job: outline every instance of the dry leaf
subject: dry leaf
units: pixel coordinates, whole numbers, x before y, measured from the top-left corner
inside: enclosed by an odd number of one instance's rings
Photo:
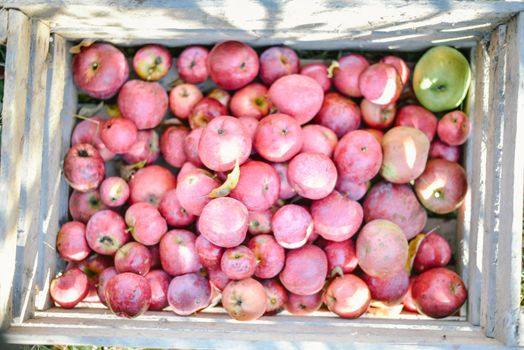
[[[78,44],[70,48],[69,52],[72,54],[78,54],[80,53],[82,48],[91,46],[95,41],[94,39],[84,39]]]
[[[239,163],[237,159],[234,169],[228,174],[225,182],[220,186],[211,191],[208,196],[210,198],[215,198],[227,196],[237,185],[240,177],[240,172]]]

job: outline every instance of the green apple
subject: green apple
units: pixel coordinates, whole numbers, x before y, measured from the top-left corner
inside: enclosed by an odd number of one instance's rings
[[[415,67],[413,77],[413,88],[418,101],[426,108],[433,112],[439,112],[453,109],[459,106],[465,98],[471,82],[471,72],[469,64],[465,57],[457,50],[448,46],[438,46],[430,49],[420,58]]]

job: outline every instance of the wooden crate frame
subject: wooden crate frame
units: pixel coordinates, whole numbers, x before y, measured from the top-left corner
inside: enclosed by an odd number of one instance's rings
[[[498,347],[505,345],[524,345],[520,307],[521,237],[524,161],[524,112],[524,13],[524,4],[497,2],[423,1],[410,4],[401,1],[377,2],[362,6],[343,1],[315,1],[305,6],[301,1],[247,1],[240,5],[241,17],[230,12],[232,1],[124,1],[115,8],[108,1],[98,0],[86,6],[67,1],[41,3],[23,0],[0,2],[0,42],[7,42],[6,82],[3,110],[2,149],[0,164],[0,257],[2,263],[2,277],[0,285],[0,322],[9,342],[51,344],[55,343],[187,348],[256,348],[293,347],[338,348],[369,347],[418,348],[427,344],[460,348]],[[67,310],[51,308],[47,290],[59,262],[53,248],[59,225],[67,218],[67,186],[61,172],[61,162],[67,149],[73,124],[71,116],[76,111],[76,92],[71,78],[69,40],[90,37],[129,46],[154,41],[168,45],[203,44],[234,38],[256,45],[283,43],[306,49],[360,48],[380,50],[419,50],[441,43],[470,48],[474,79],[467,104],[474,132],[465,149],[466,168],[470,187],[465,204],[459,212],[459,237],[463,245],[458,265],[469,289],[467,319],[460,321],[416,319],[370,319],[346,320],[322,315],[307,317],[281,316],[240,323],[212,311],[193,317],[179,317],[173,314],[150,312],[136,320],[120,319],[101,309]]]

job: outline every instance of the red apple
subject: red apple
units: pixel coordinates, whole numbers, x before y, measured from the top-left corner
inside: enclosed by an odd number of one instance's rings
[[[377,141],[373,135],[365,131],[359,130],[355,130],[345,135],[338,143],[334,153],[334,161],[340,176],[344,176],[348,180],[353,182],[362,183],[366,182],[376,176],[380,169],[382,162],[382,151],[381,144]]]
[[[316,80],[326,93],[331,87],[331,80],[328,75],[328,67],[324,64],[316,63],[306,65],[301,69],[300,74],[308,76]]]
[[[384,302],[387,305],[395,305],[400,303],[407,292],[409,287],[409,273],[405,268],[400,270],[396,273],[385,277],[374,277],[363,273],[363,279],[368,286],[373,300]]]
[[[302,130],[299,123],[293,118],[285,114],[278,113],[267,116],[261,120],[256,131],[253,142],[253,146],[259,155],[265,159],[274,162],[283,162],[288,160],[295,156],[302,149],[303,141]]]
[[[382,140],[384,136],[384,132],[380,130],[374,129],[362,129],[360,130],[365,131],[369,133],[380,143],[382,143]]]
[[[375,184],[369,191],[363,204],[365,222],[369,222],[376,219],[384,219],[392,221],[400,227],[409,241],[421,232],[425,225],[427,220],[427,214],[416,198],[411,186],[406,184],[402,185],[382,181]]]
[[[144,276],[148,280],[151,290],[151,300],[149,310],[158,311],[162,310],[168,306],[167,295],[170,282],[170,276],[162,270],[152,270]]]
[[[158,245],[148,246],[148,248],[151,254],[151,262],[152,260],[151,267],[152,269],[161,268],[160,255],[159,249],[159,245],[157,244]]]
[[[259,70],[259,59],[257,54],[252,48],[245,44],[237,41],[226,41],[215,45],[209,54],[207,61],[207,67],[211,78],[218,86],[227,90],[236,90],[243,87],[253,81],[257,75]]]
[[[187,128],[179,126],[173,126],[166,129],[163,133],[160,139],[160,149],[165,161],[169,164],[174,167],[179,168],[186,162],[186,155],[184,151],[185,138],[189,135],[189,131]]]
[[[324,294],[323,299],[329,310],[344,318],[358,318],[367,311],[371,301],[371,295],[366,283],[356,276],[351,274],[336,278],[332,281]]]
[[[460,158],[460,150],[459,146],[450,146],[443,142],[438,139],[435,139],[430,146],[429,154],[429,158],[439,158],[447,160],[451,162],[459,162]]]
[[[205,128],[196,128],[191,131],[186,137],[184,143],[184,151],[186,155],[188,161],[195,165],[195,166],[199,166],[203,165],[199,157],[198,152],[198,147],[201,135],[204,129]]]
[[[287,249],[295,249],[304,246],[306,243],[313,230],[313,220],[309,212],[304,207],[294,204],[287,204],[278,209],[273,216],[271,224],[275,238],[279,245]]]
[[[179,201],[176,193],[176,189],[172,189],[165,194],[162,199],[159,205],[158,209],[160,213],[165,219],[169,226],[180,227],[188,226],[195,221],[196,217],[188,212],[185,208],[182,207]]]
[[[196,239],[195,243],[195,247],[198,255],[203,266],[209,269],[219,269],[220,267],[222,256],[224,252],[224,248],[218,246],[212,243],[206,239],[203,235],[199,235]]]
[[[214,244],[226,248],[235,247],[243,242],[247,233],[248,215],[248,211],[244,204],[238,200],[228,197],[220,197],[212,200],[206,204],[201,213],[198,223],[198,229],[204,237]]]
[[[367,191],[369,186],[368,187],[369,182],[365,182],[359,183],[348,180],[349,174],[344,176],[338,176],[337,182],[335,188],[338,191],[345,196],[352,200],[357,201],[364,197]]]
[[[91,250],[86,240],[85,235],[86,226],[82,222],[72,221],[62,225],[58,233],[56,243],[57,250],[61,257],[68,261],[80,261],[86,258],[90,254]]]
[[[251,140],[252,144],[255,136],[256,130],[258,128],[259,120],[253,117],[239,117],[238,120],[240,121],[246,132],[249,136]],[[256,153],[252,147],[251,154],[252,154]]]
[[[199,101],[203,99],[203,95],[199,88],[195,85],[191,84],[182,84],[176,86],[170,91],[169,96],[169,105],[172,112],[177,118],[182,119],[187,119],[193,109]]]
[[[100,136],[101,124],[106,120],[100,116],[94,116],[84,120],[80,121],[75,127],[72,134],[71,139],[71,146],[81,143],[88,143],[94,146],[99,151],[100,155],[105,161],[112,160],[116,155],[108,149],[102,140]]]
[[[109,255],[114,255],[119,248],[130,240],[130,236],[126,229],[126,225],[124,219],[117,213],[111,210],[103,210],[94,214],[89,220],[86,227],[86,239],[91,249],[100,254]]]
[[[129,76],[129,67],[126,58],[122,52],[111,44],[101,43],[94,43],[88,47],[82,48],[81,52],[73,58],[72,66],[73,76],[73,80],[78,87],[92,97],[102,99],[107,99],[113,97],[128,78]]]
[[[115,154],[122,154],[128,152],[137,140],[137,129],[133,121],[123,118],[113,118],[103,122],[101,126],[100,137],[108,149]]]
[[[447,239],[435,232],[431,232],[425,236],[418,247],[413,264],[413,268],[418,272],[422,272],[437,267],[445,267],[450,262],[452,255],[451,248]]]
[[[362,223],[364,217],[362,206],[357,202],[342,195],[338,191],[333,191],[326,197],[322,199],[313,201],[311,208],[311,212],[315,231],[325,239],[338,242],[347,240],[356,234]]]
[[[266,308],[265,315],[274,315],[280,313],[285,307],[288,301],[288,293],[282,285],[277,279],[269,279],[261,281],[264,287],[266,292],[267,298],[267,303]]]
[[[412,287],[414,282],[416,278],[416,276],[411,276],[409,280],[409,285],[407,293],[404,296],[402,303],[404,307],[404,311],[405,310],[412,312],[418,312],[416,306],[412,297]]]
[[[248,230],[250,234],[255,235],[264,234],[272,233],[271,222],[273,214],[271,210],[266,210],[258,212],[249,211],[248,216]]]
[[[454,211],[462,204],[468,189],[468,184],[465,171],[459,164],[442,159],[430,159],[427,163],[426,168],[420,177],[415,180],[415,192],[422,205],[433,212],[439,214],[446,214]]]
[[[187,230],[175,229],[174,230],[168,231],[162,238],[159,245],[161,263],[163,270],[173,276],[183,275],[184,274],[198,272],[202,266],[197,251],[195,244],[196,237],[195,234]]]
[[[240,201],[251,211],[262,211],[270,209],[278,199],[280,191],[280,180],[276,171],[271,165],[260,161],[249,161],[240,166],[240,178],[235,188],[231,191],[230,196]]]
[[[338,141],[336,134],[330,129],[321,125],[314,124],[310,124],[302,127],[303,144],[301,152],[310,152],[319,153],[324,155],[328,157],[331,157]]]
[[[87,144],[76,144],[69,149],[64,159],[63,167],[64,171],[64,175],[66,180],[70,186],[79,191],[84,192],[91,190],[96,189],[102,181],[105,175],[105,164],[99,153],[94,146]]]
[[[122,116],[134,122],[139,130],[154,128],[159,125],[167,111],[168,105],[168,97],[166,92],[162,86],[156,82],[146,82],[138,80],[130,80],[124,84],[118,96],[118,107]]]
[[[325,96],[322,106],[315,119],[316,123],[324,126],[332,130],[339,138],[351,131],[358,129],[361,119],[361,112],[359,106],[350,99],[335,92],[328,92]]]
[[[100,186],[100,197],[102,202],[109,207],[118,207],[122,205],[126,202],[129,197],[129,187],[126,181],[120,177],[112,176],[114,177],[109,177],[103,180]]]
[[[212,190],[220,186],[220,182],[214,178],[212,174],[205,170],[198,168],[189,171],[184,177],[182,177],[180,182],[176,188],[176,196],[181,206],[189,213],[193,215],[200,216],[203,208],[212,199],[207,196]]]
[[[319,310],[322,304],[322,292],[320,292],[310,295],[300,295],[292,293],[288,293],[288,300],[286,304],[286,308],[289,313],[296,315],[302,316],[310,314],[315,312]]]
[[[445,268],[440,267],[428,270],[417,276],[412,286],[412,297],[418,311],[432,318],[443,318],[455,314],[464,303],[467,297],[467,290],[461,278],[454,272]]]
[[[406,184],[416,179],[423,173],[428,158],[430,142],[424,133],[420,130],[412,127],[402,126],[396,126],[386,132],[382,140],[382,146],[383,156],[380,174],[387,181],[397,184]]]
[[[427,137],[430,142],[433,140],[437,127],[438,120],[434,114],[428,110],[420,106],[414,105],[408,105],[399,109],[397,115],[395,125],[398,126],[406,126],[415,128],[421,130]]]
[[[122,158],[129,164],[135,164],[139,162],[145,161],[147,165],[154,163],[158,158],[160,154],[159,137],[155,130],[142,130],[138,132],[136,141],[126,153],[122,154]]]
[[[136,172],[129,182],[130,194],[130,203],[147,202],[158,207],[159,204],[164,194],[171,189],[176,188],[176,177],[167,168],[157,165],[151,165],[141,169]]]
[[[230,107],[233,116],[238,117],[252,117],[258,119],[260,119],[269,114],[272,105],[267,95],[268,91],[267,87],[259,83],[252,83],[237,91],[232,97]]]
[[[262,234],[254,237],[248,242],[248,247],[253,253],[256,258],[256,270],[254,271],[254,275],[259,278],[272,278],[278,275],[284,267],[285,259],[285,250],[280,246],[272,235],[266,234]]]
[[[396,56],[384,56],[380,61],[380,63],[388,64],[394,66],[401,79],[402,84],[405,85],[408,83],[410,75],[410,70],[405,61],[400,58]]]
[[[215,88],[208,92],[206,96],[214,99],[221,103],[224,107],[228,108],[230,100],[231,100],[231,96],[226,90],[218,88]]]
[[[333,83],[337,90],[343,94],[352,97],[362,97],[359,86],[359,79],[362,72],[369,66],[369,62],[362,56],[357,54],[348,54],[339,59],[333,71]]]
[[[390,276],[399,272],[400,270],[405,268],[408,255],[408,242],[401,228],[391,221],[381,219],[377,219],[368,223],[361,229],[356,242],[356,249],[359,265],[364,272],[374,277],[382,277]]]
[[[221,116],[211,120],[203,131],[199,141],[198,152],[199,156],[203,164],[210,169],[217,171],[227,171],[232,170],[237,162],[241,164],[245,162],[251,153],[251,139],[238,119],[230,116]]]
[[[59,277],[51,281],[49,289],[51,297],[57,304],[64,308],[72,308],[86,297],[89,291],[89,284],[87,276],[79,269],[75,267],[67,270]]]
[[[100,274],[98,278],[97,289],[97,293],[101,303],[105,305],[107,305],[105,295],[107,284],[111,278],[117,275],[118,273],[115,268],[116,267],[111,266],[103,270]]]
[[[396,104],[392,103],[385,105],[381,105],[375,104],[365,99],[362,99],[360,106],[363,122],[371,128],[378,129],[386,129],[392,126],[395,119],[396,111]]]
[[[296,195],[296,193],[289,183],[287,175],[288,163],[273,163],[272,166],[276,171],[279,176],[280,180],[280,189],[279,198],[284,200],[291,198]]]
[[[165,219],[161,215],[158,209],[154,206],[146,202],[140,202],[132,205],[126,210],[125,217],[126,224],[129,226],[128,230],[136,241],[148,246],[159,244],[161,238],[167,231],[167,224]]]
[[[145,277],[133,273],[126,272],[117,275],[111,278],[107,283],[105,290],[106,303],[111,311],[121,317],[134,318],[144,313],[149,307],[151,300],[151,288],[148,281]]]
[[[227,108],[223,105],[217,100],[209,97],[205,97],[199,101],[195,104],[188,117],[191,129],[194,129],[206,127],[207,124],[216,117],[228,114]]]
[[[168,302],[176,314],[184,316],[188,316],[200,310],[205,308],[210,304],[212,295],[211,286],[208,279],[202,276],[198,273],[188,273],[174,278],[170,283],[167,294]]]
[[[328,269],[331,273],[336,272],[339,268],[342,273],[346,274],[351,273],[356,269],[358,262],[356,255],[356,251],[354,242],[350,239],[338,242],[331,241],[327,241],[324,249],[327,257],[328,263]]]
[[[402,89],[402,81],[395,67],[389,64],[379,63],[370,66],[363,71],[359,78],[359,87],[364,98],[375,104],[382,105],[387,105],[396,101],[400,96]]]
[[[300,60],[293,49],[286,47],[272,47],[265,50],[260,56],[260,77],[265,84],[270,85],[282,76],[298,73],[300,68]]]
[[[280,113],[286,114],[296,119],[300,125],[304,124],[311,120],[320,111],[324,97],[324,92],[321,86],[314,79],[304,75],[294,74],[281,77],[272,84],[268,92],[268,95],[272,103]]]
[[[151,268],[152,258],[149,249],[145,246],[137,242],[129,242],[119,248],[115,255],[115,268],[118,273],[130,272],[138,274],[143,276],[147,274]]]
[[[149,81],[156,81],[161,79],[166,76],[172,65],[172,58],[170,53],[166,47],[152,44],[141,47],[135,54],[133,58],[133,66],[136,73],[141,79]]]
[[[192,84],[198,84],[207,80],[208,76],[207,59],[208,59],[209,51],[205,47],[199,46],[188,46],[180,54],[176,61],[176,67],[180,77],[185,81]]]
[[[280,274],[280,280],[287,290],[293,293],[303,295],[309,295],[314,294],[320,291],[324,285],[328,270],[327,259],[323,250],[316,246],[309,244],[301,248],[288,251],[284,268]]]
[[[230,316],[235,319],[241,321],[245,321],[254,320],[262,316],[266,310],[267,300],[265,289],[261,283],[251,278],[248,278],[243,280],[229,282],[222,292],[222,304]]]
[[[446,113],[438,122],[437,131],[439,137],[442,141],[451,146],[458,146],[464,144],[469,136],[471,129],[471,124],[469,119],[467,115],[461,111],[457,110],[450,112]]]
[[[317,200],[328,196],[334,189],[337,179],[337,170],[330,158],[322,154],[316,153],[300,153],[290,161],[288,169],[288,179],[290,184],[300,196],[310,199]]]
[[[218,267],[216,268],[208,268],[208,273],[211,285],[221,291],[225,290],[224,289],[230,281],[226,274]]]
[[[241,245],[236,247],[227,249],[224,252],[221,258],[220,268],[230,280],[240,280],[251,277],[254,273],[257,265],[256,258],[253,252],[246,246]]]

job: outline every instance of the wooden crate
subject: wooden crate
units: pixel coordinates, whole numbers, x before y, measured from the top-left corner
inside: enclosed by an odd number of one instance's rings
[[[6,77],[0,167],[0,256],[2,263],[0,289],[0,320],[9,342],[33,344],[84,344],[189,348],[357,348],[417,348],[427,345],[474,349],[507,345],[524,345],[524,336],[520,305],[521,241],[524,177],[524,15],[524,4],[488,1],[374,1],[367,4],[351,1],[236,1],[232,0],[122,1],[94,0],[87,6],[69,0],[43,3],[26,0],[0,2],[0,42],[7,42]],[[61,163],[67,149],[77,107],[76,92],[71,76],[70,42],[80,38],[96,38],[127,46],[155,42],[177,47],[191,43],[209,44],[226,39],[238,39],[254,45],[284,44],[303,49],[421,50],[444,43],[470,50],[474,79],[466,105],[473,123],[473,135],[466,145],[464,157],[470,188],[464,204],[459,213],[457,232],[458,251],[457,264],[469,290],[468,306],[457,320],[432,320],[421,317],[398,319],[363,318],[356,320],[346,320],[323,314],[307,317],[286,316],[264,317],[257,321],[240,323],[215,310],[188,317],[180,317],[170,313],[149,312],[135,320],[120,319],[101,309],[62,310],[52,307],[48,295],[49,281],[61,267],[54,246],[59,225],[66,220],[68,187],[62,176]]]

